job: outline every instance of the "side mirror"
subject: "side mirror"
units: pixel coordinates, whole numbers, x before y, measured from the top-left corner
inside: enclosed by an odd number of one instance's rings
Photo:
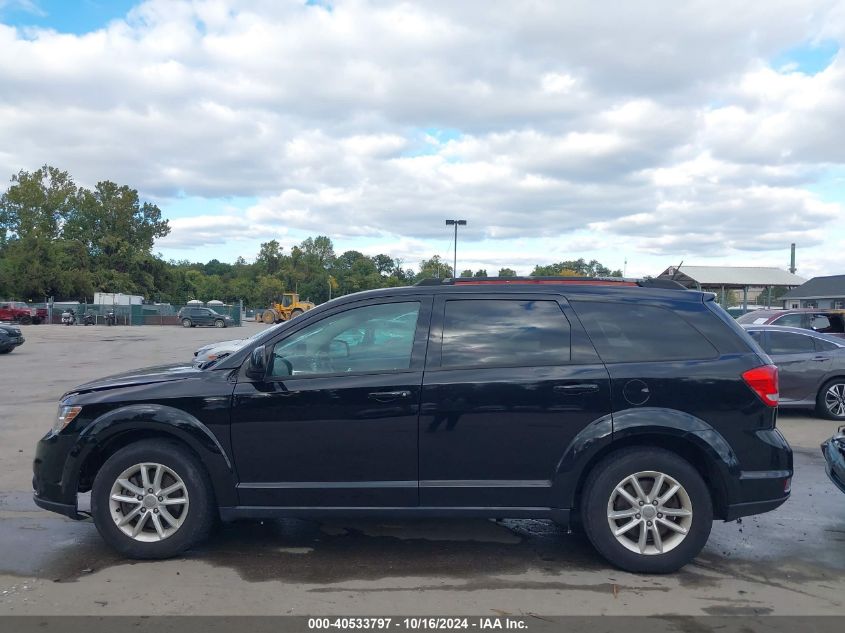
[[[256,380],[261,380],[265,378],[267,369],[266,358],[266,351],[264,345],[259,345],[251,352],[246,371],[246,375],[250,378]]]

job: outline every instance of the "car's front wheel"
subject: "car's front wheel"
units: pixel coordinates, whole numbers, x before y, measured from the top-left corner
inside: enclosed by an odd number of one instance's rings
[[[193,325],[191,320],[186,318],[182,320],[182,326],[186,328],[190,328]]]
[[[588,537],[600,554],[613,564],[625,570],[640,573],[669,573],[677,570],[692,560],[703,548],[709,536],[713,519],[712,499],[702,477],[690,463],[672,452],[657,448],[631,448],[611,454],[591,471],[584,489],[583,523]]]
[[[98,472],[92,488],[91,507],[95,525],[106,542],[122,554],[132,558],[149,559],[168,558],[188,549],[206,538],[214,522],[214,508],[213,493],[205,471],[194,455],[177,444],[166,440],[157,439],[137,442],[118,451],[108,459]]]
[[[225,321],[221,319],[217,319],[214,323],[215,327],[220,328],[225,328],[226,326]]]
[[[817,412],[820,416],[835,420],[845,420],[845,378],[834,378],[825,384],[821,389],[817,397]]]

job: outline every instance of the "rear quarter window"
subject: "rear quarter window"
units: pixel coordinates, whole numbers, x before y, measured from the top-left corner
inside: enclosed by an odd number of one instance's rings
[[[572,305],[602,359],[607,363],[622,362],[647,362],[710,359],[719,356],[718,351],[702,334],[676,313],[666,308],[636,303],[573,301]]]

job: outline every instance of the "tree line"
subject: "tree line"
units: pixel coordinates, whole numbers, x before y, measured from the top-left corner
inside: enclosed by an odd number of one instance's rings
[[[262,307],[286,292],[298,292],[301,297],[319,303],[332,297],[363,290],[412,284],[424,278],[453,276],[452,267],[438,255],[421,261],[416,269],[404,266],[404,262],[387,254],[369,256],[352,249],[336,255],[331,238],[324,236],[309,237],[286,252],[276,239],[261,244],[252,264],[240,257],[232,264],[213,259],[206,263],[166,260],[153,252],[156,239],[169,235],[170,227],[157,205],[141,201],[135,188],[101,180],[91,189],[77,186],[67,172],[47,165],[37,170],[16,173],[0,199],[0,299],[42,301],[46,297],[68,300],[91,300],[95,292],[118,292],[141,295],[149,300],[182,304],[191,299],[233,301],[243,300],[245,306]],[[575,259],[536,267],[531,275],[622,276],[594,260]],[[461,277],[488,277],[487,269],[461,271]],[[513,269],[503,267],[492,274],[503,277],[517,276]]]

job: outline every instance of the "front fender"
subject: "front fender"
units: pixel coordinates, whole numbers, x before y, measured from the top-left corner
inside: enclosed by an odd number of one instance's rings
[[[699,455],[703,455],[709,471],[719,481],[713,482],[721,486],[726,499],[736,498],[741,472],[740,465],[736,455],[723,436],[706,422],[685,412],[669,409],[643,407],[624,411],[598,419],[583,429],[572,441],[565,451],[558,465],[552,488],[552,503],[555,508],[572,508],[575,504],[575,498],[584,476],[593,464],[615,448],[638,443],[648,445],[650,438],[664,438],[685,443]]]
[[[99,448],[125,435],[148,435],[168,436],[183,442],[195,452],[207,470],[219,505],[236,505],[236,475],[232,462],[218,439],[205,424],[190,414],[178,408],[157,404],[134,404],[113,409],[96,418],[79,433],[76,445],[66,461],[63,481],[70,485],[75,493],[79,473],[86,460]]]

